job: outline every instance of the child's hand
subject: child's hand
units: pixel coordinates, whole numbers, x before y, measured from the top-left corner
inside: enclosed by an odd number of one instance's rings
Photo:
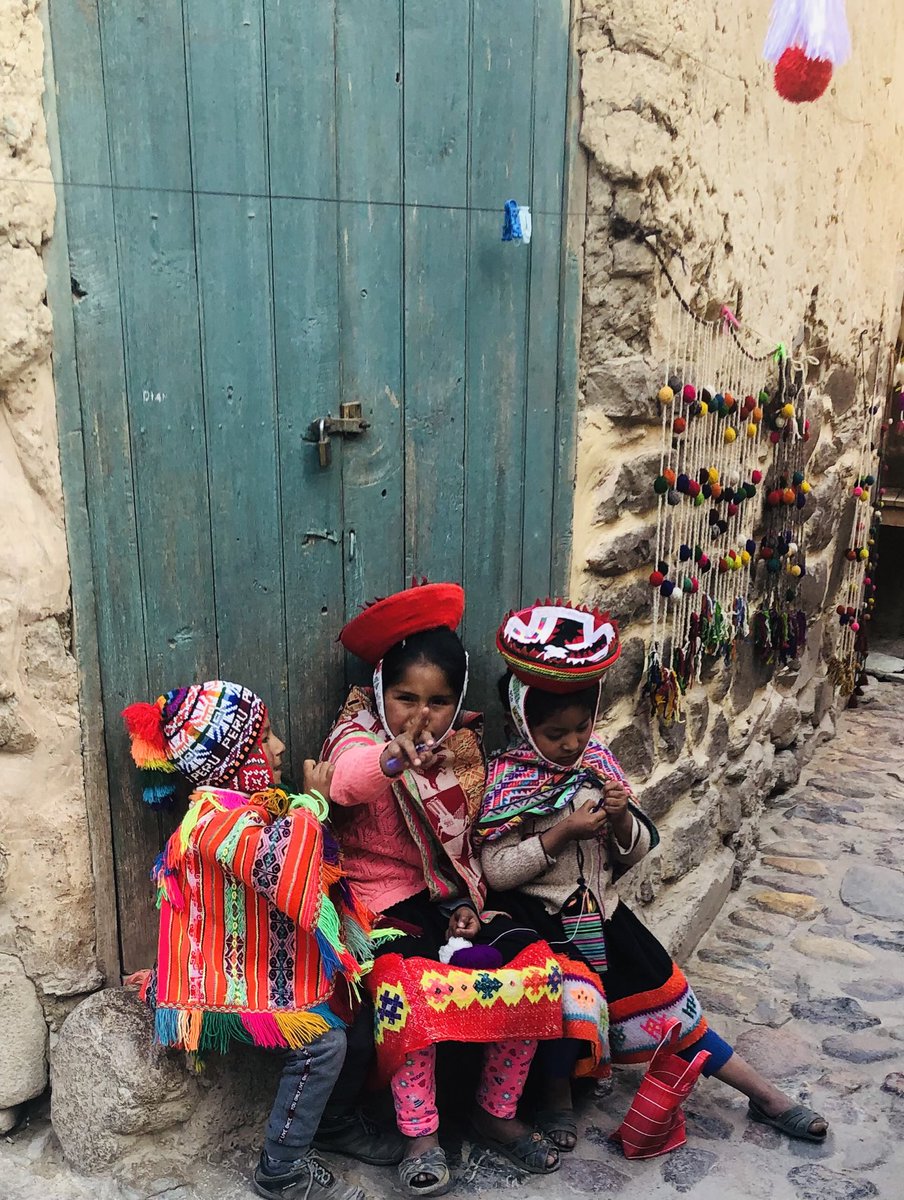
[[[425,706],[419,713],[409,719],[404,730],[388,743],[380,757],[380,763],[383,773],[392,779],[410,769],[430,769],[436,760],[437,753],[429,749],[434,740],[431,734],[427,732],[430,716],[430,709]],[[424,747],[419,752],[418,746]]]
[[[309,795],[314,789],[321,794],[325,800],[330,800],[330,787],[335,768],[334,764],[327,762],[316,762],[312,759],[306,759],[303,765],[303,792]]]
[[[606,779],[604,787],[603,809],[614,822],[627,812],[627,808],[629,797],[628,791],[622,782],[614,779]]]
[[[628,807],[629,795],[627,788],[621,781],[613,779],[607,779],[604,786],[603,807],[608,816],[611,832],[624,844],[630,835],[633,819]]]
[[[446,933],[446,938],[459,937],[471,941],[480,933],[481,925],[478,915],[472,908],[463,904],[452,913]]]
[[[566,818],[567,825],[572,841],[583,841],[601,837],[605,834],[608,822],[608,815],[604,808],[599,806],[599,802],[595,797],[588,800],[578,809]]]

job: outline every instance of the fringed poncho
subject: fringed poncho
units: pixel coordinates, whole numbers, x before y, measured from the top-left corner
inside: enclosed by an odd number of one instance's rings
[[[323,823],[327,805],[317,797],[289,796],[277,788],[253,795],[208,787],[192,794],[188,813],[154,866],[160,916],[157,966],[143,987],[144,998],[155,1007],[155,1041],[190,1051],[226,1050],[234,1040],[271,1048],[299,1048],[343,1022],[329,1003],[338,983],[346,999],[372,964],[371,914],[357,902],[342,871],[338,846]]]

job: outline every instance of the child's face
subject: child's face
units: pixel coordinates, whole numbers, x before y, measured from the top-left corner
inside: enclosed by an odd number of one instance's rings
[[[384,692],[384,705],[387,724],[394,737],[405,731],[412,718],[417,718],[423,709],[428,708],[430,714],[425,728],[435,739],[441,737],[449,730],[457,710],[459,697],[453,693],[444,672],[434,664],[421,661],[408,666],[402,678]]]
[[[564,767],[572,766],[582,757],[593,731],[593,716],[584,706],[573,705],[560,710],[530,730],[537,747],[544,757]]]
[[[281,782],[282,768],[282,759],[286,748],[285,744],[281,742],[272,729],[268,719],[261,732],[261,744],[265,758],[270,765],[276,785]]]

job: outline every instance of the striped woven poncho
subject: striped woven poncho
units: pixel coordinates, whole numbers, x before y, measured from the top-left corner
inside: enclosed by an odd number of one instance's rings
[[[371,914],[356,900],[342,871],[338,847],[325,825],[326,803],[317,797],[290,796],[277,788],[253,795],[207,787],[192,794],[187,814],[154,866],[160,916],[157,966],[143,985],[142,996],[155,1007],[155,1041],[190,1051],[226,1050],[234,1040],[271,1048],[298,1048],[344,1022],[336,1010],[348,1012],[348,993],[357,994],[358,981],[372,964],[372,940],[382,936],[371,931]]]

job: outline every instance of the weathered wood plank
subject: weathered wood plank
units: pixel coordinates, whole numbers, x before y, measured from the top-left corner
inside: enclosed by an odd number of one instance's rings
[[[536,213],[530,247],[529,316],[526,349],[528,361],[525,431],[521,593],[526,603],[551,592],[551,571],[554,499],[561,484],[557,470],[557,393],[559,326],[558,296],[563,233],[562,200],[566,116],[563,85],[568,73],[568,0],[535,3],[536,17],[533,71],[532,164],[531,207]]]
[[[116,254],[116,236],[107,135],[99,20],[96,2],[59,0],[51,12],[53,49],[58,85],[63,183],[98,184],[65,188],[71,273],[81,297],[73,306],[96,603],[98,640],[102,667],[104,720],[112,804],[111,812],[123,964],[126,972],[148,964],[153,955],[156,923],[148,877],[148,849],[158,842],[161,828],[157,816],[141,804],[119,711],[128,703],[148,696],[148,678],[143,624],[142,581],[136,568],[138,535],[134,507],[128,406]]]
[[[463,575],[466,272],[463,259],[467,243],[469,44],[469,11],[466,5],[437,6],[432,0],[406,0],[404,11],[404,84],[405,308],[405,574],[460,581]]]
[[[201,372],[191,167],[184,67],[182,8],[179,0],[144,0],[134,5],[109,5],[104,14],[104,82],[114,183],[126,189],[114,192],[134,480],[150,689],[154,694],[204,678],[215,677],[218,669],[207,475],[207,454]],[[191,497],[192,518],[186,521],[183,497]],[[160,56],[161,45],[172,51]]]
[[[70,280],[65,190],[59,185],[53,235],[44,255],[48,279],[48,300],[54,320],[53,364],[67,541],[73,602],[73,642],[78,678],[83,771],[90,844],[96,931],[95,955],[106,985],[115,986],[120,982],[121,966],[114,866],[114,851],[103,722],[103,709],[92,553],[73,315],[73,300]],[[63,170],[59,138],[57,96],[47,7],[42,9],[45,43],[45,110],[53,176],[61,180]]]
[[[470,201],[473,208],[469,222],[467,421],[465,501],[465,573],[468,596],[465,630],[472,657],[472,692],[477,703],[489,703],[500,668],[493,650],[493,633],[503,612],[520,600],[522,488],[531,484],[523,479],[523,452],[526,357],[525,353],[528,253],[521,244],[501,242],[503,205],[511,197],[524,204],[529,193],[531,147],[530,106],[533,53],[533,7],[500,5],[488,0],[474,0],[470,146]]]
[[[580,72],[577,51],[577,40],[583,0],[568,0],[570,9],[568,73],[566,87],[565,161],[562,200],[565,215],[559,289],[560,334],[557,397],[557,475],[559,485],[554,499],[552,581],[554,590],[568,590],[572,585],[572,544],[576,463],[578,378],[582,302],[587,189],[587,156],[579,141],[581,111]]]
[[[187,61],[197,249],[218,643],[221,674],[250,686],[265,698],[278,728],[288,729],[285,630],[279,488],[279,441],[273,344],[270,215],[261,0],[186,0]]]
[[[345,598],[349,615],[378,595],[385,595],[401,585],[404,565],[403,469],[402,252],[401,101],[401,36],[399,0],[337,0],[337,134],[339,209],[341,371],[343,400],[360,400],[372,428],[365,436],[344,446],[342,471],[345,517]]]
[[[336,204],[284,198],[291,196],[336,196],[334,0],[299,6],[295,0],[267,0],[265,8],[267,97],[269,121],[270,181],[274,197],[272,204],[275,330],[280,436],[280,464],[291,744],[296,779],[304,756],[317,754],[342,696],[344,656],[335,636],[344,619],[342,543],[342,440],[333,439],[331,467],[321,469],[316,447],[303,440],[310,422],[330,412],[337,414],[340,395],[339,360],[337,213]]]

